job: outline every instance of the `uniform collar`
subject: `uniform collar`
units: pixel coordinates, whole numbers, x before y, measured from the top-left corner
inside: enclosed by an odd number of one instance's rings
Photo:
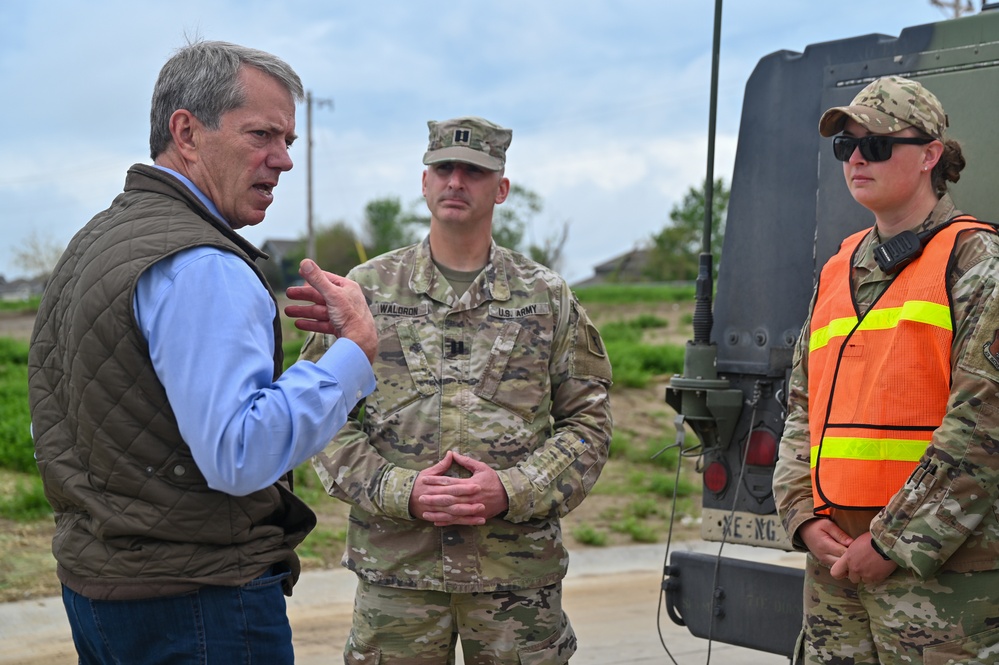
[[[477,300],[495,300],[502,301],[509,300],[511,296],[504,251],[491,240],[488,262],[482,272],[470,288],[468,293],[479,292]],[[430,246],[429,235],[416,248],[416,254],[411,281],[411,288],[416,293],[425,294],[446,303],[445,293],[452,293],[446,280],[433,263]]]

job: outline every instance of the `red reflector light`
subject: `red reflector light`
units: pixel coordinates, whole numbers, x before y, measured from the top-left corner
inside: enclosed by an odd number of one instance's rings
[[[724,464],[718,461],[714,461],[708,465],[703,474],[703,481],[705,486],[711,491],[717,494],[721,493],[726,489],[728,482],[728,471]]]
[[[777,455],[778,442],[774,433],[766,429],[757,429],[752,432],[750,437],[746,454],[746,463],[750,465],[769,467],[775,466]]]

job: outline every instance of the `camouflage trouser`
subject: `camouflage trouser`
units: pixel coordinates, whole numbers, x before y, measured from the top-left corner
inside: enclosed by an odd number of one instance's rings
[[[460,633],[465,665],[565,665],[576,649],[576,637],[562,608],[560,583],[540,588],[498,592],[455,594],[377,586],[359,579],[355,598],[352,629],[344,650],[344,662],[348,665],[441,665],[454,663],[456,642]]]
[[[967,573],[943,573],[924,581],[901,569],[878,585],[852,584],[848,579],[834,580],[828,568],[807,557],[804,598],[804,664],[865,665],[925,664],[930,665],[986,665],[999,663],[999,571]]]

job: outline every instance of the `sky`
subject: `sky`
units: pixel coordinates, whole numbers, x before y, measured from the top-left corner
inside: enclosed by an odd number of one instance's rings
[[[594,266],[644,244],[669,221],[669,213],[691,187],[700,187],[706,175],[714,5],[710,0],[509,0],[502,2],[399,0],[283,0],[175,0],[155,3],[138,0],[0,0],[0,81],[5,92],[0,108],[0,245],[0,274],[8,280],[25,275],[16,265],[16,252],[35,244],[64,247],[75,232],[120,193],[128,166],[148,162],[149,104],[156,77],[164,61],[190,38],[231,41],[270,52],[289,62],[317,101],[311,115],[313,215],[316,226],[342,221],[361,231],[366,202],[391,196],[423,212],[420,185],[429,121],[476,114],[514,130],[505,175],[541,196],[544,206],[527,231],[525,241],[540,245],[569,224],[561,272],[571,283],[590,277]],[[841,0],[831,3],[796,0],[729,0],[723,7],[714,175],[731,181],[745,83],[761,58],[777,51],[801,52],[810,44],[874,33],[897,36],[904,28],[947,19],[947,12],[924,0]],[[299,105],[293,171],[283,174],[264,223],[241,231],[251,243],[304,237],[307,229],[306,110]]]

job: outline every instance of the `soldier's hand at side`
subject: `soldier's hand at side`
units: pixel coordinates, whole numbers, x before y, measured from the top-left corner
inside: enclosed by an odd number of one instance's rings
[[[820,518],[807,521],[799,527],[799,534],[809,551],[822,563],[831,567],[846,551],[854,540],[830,519]]]
[[[847,549],[846,553],[831,567],[830,574],[838,580],[848,576],[852,583],[878,584],[894,572],[898,566],[894,561],[885,559],[872,548],[871,541],[871,533],[866,533],[859,536]]]
[[[295,326],[302,330],[344,337],[353,340],[368,357],[369,361],[373,361],[377,348],[377,330],[365,298],[358,284],[344,277],[322,271],[311,258],[301,261],[300,273],[308,285],[290,287],[285,291],[289,299],[311,301],[314,305],[288,305],[285,309],[285,314],[294,319]]]

